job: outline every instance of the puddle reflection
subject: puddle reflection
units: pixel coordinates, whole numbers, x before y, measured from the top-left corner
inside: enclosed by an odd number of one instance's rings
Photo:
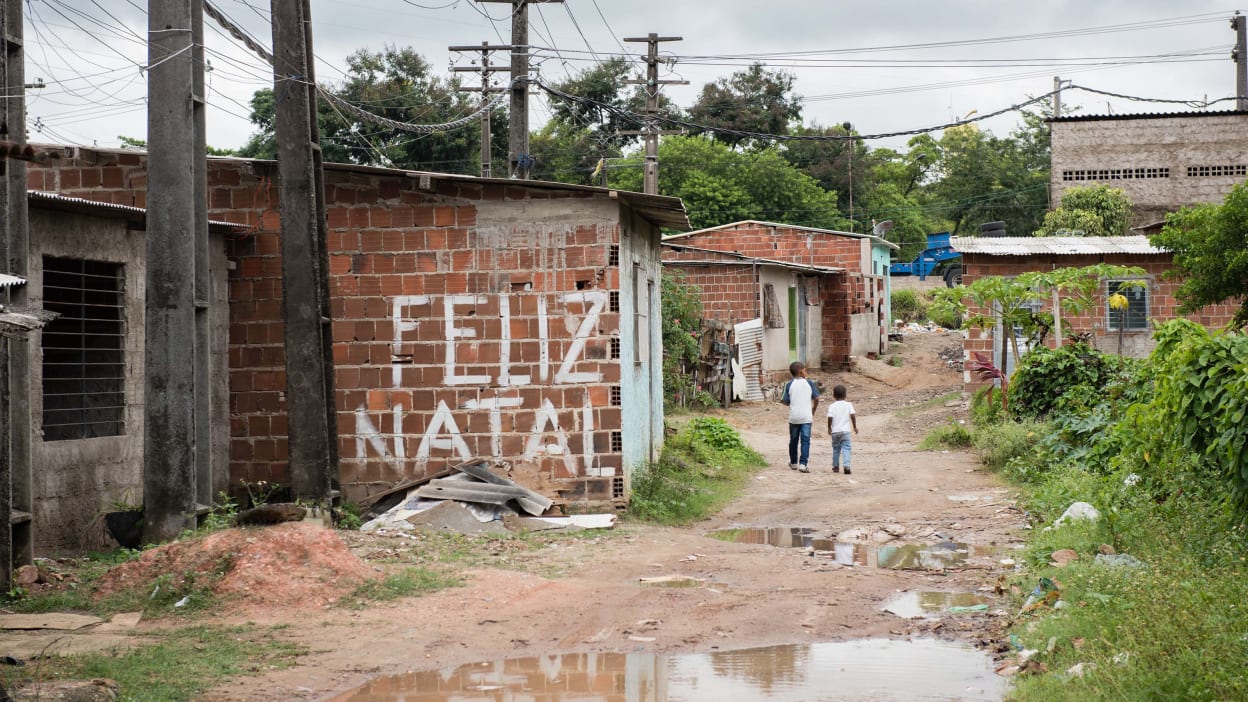
[[[566,654],[472,664],[456,668],[380,678],[364,686],[334,698],[332,702],[613,702],[797,702],[807,700],[1001,700],[1004,684],[992,671],[990,658],[972,649],[936,640],[865,640],[861,641],[791,645],[676,656],[644,654]]]
[[[910,591],[901,593],[883,605],[882,610],[904,618],[923,617],[934,617],[949,613],[964,613],[984,610],[990,602],[989,598],[973,593],[963,592]]]

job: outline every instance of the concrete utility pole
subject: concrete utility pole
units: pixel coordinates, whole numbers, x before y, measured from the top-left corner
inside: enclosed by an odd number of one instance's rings
[[[200,450],[207,452],[207,349],[200,332],[206,334],[206,310],[207,222],[204,181],[205,139],[203,130],[202,55],[196,50],[197,37],[202,37],[202,0],[150,0],[148,52],[148,169],[145,312],[145,428],[143,487],[145,543],[167,541],[195,523]],[[193,340],[192,370],[187,369],[186,340]]]
[[[479,46],[449,46],[448,50],[458,52],[479,52],[481,56],[479,67],[453,67],[452,72],[477,72],[481,74],[481,86],[460,88],[466,92],[481,92],[483,107],[489,103],[491,95],[502,91],[492,86],[491,75],[496,72],[509,72],[511,67],[491,66],[489,58],[490,52],[504,50],[510,51],[514,48],[510,45],[491,45],[485,41]],[[481,116],[480,176],[484,178],[492,177],[491,123],[492,111],[484,111]]]
[[[30,356],[25,343],[14,354],[9,353],[10,342],[0,338],[0,587],[9,588],[14,564],[30,563],[34,553],[30,519],[16,520],[14,514],[20,511],[29,516],[32,502],[30,448]],[[25,144],[23,4],[21,0],[0,0],[0,104],[0,141]],[[26,166],[22,160],[0,158],[0,271],[24,277],[27,272],[29,231],[26,186]],[[0,290],[0,305],[25,302],[25,294],[19,286],[2,286]]]
[[[1057,118],[1061,117],[1062,108],[1061,95],[1061,91],[1063,86],[1062,79],[1058,76],[1054,76],[1053,81],[1053,96],[1052,101],[1053,113],[1053,117]]]
[[[658,67],[659,63],[658,46],[659,42],[681,41],[683,37],[661,37],[655,33],[649,33],[647,37],[639,37],[623,38],[624,42],[643,42],[648,44],[648,51],[645,59],[647,63],[647,76],[645,80],[626,79],[627,84],[643,84],[646,95],[646,113],[650,121],[641,132],[645,138],[645,155],[643,192],[649,194],[658,194],[658,137],[665,133],[680,133],[678,132],[663,132],[654,120],[659,115],[659,93],[661,85],[686,85],[689,81],[679,80],[658,80]]]
[[[510,178],[528,179],[532,166],[532,159],[529,153],[528,83],[522,79],[512,84],[509,119],[509,160]],[[510,69],[513,80],[529,76],[529,47],[528,5],[536,3],[556,3],[564,0],[474,0],[480,3],[505,3],[512,6],[512,27],[511,40],[512,52]]]
[[[331,323],[329,305],[325,207],[312,40],[310,0],[271,0],[274,54],[275,131],[279,173],[285,357],[290,479],[295,498],[324,502],[331,500],[338,470],[337,425],[334,394]]]
[[[1231,26],[1236,32],[1236,45],[1232,52],[1232,57],[1236,64],[1236,94],[1237,98],[1236,109],[1240,111],[1248,111],[1248,30],[1245,23],[1245,17],[1237,11],[1231,21]]]

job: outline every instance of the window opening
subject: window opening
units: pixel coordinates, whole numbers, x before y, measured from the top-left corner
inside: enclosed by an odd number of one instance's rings
[[[1124,331],[1148,331],[1149,301],[1148,288],[1128,285],[1126,280],[1112,280],[1107,283],[1106,307],[1107,315],[1107,328],[1111,331],[1118,331],[1121,323],[1125,318],[1125,324],[1121,326]],[[1108,304],[1108,297],[1116,293],[1125,296],[1128,301],[1128,306],[1125,312],[1110,308]]]
[[[43,307],[61,315],[46,326],[41,334],[43,412],[42,429],[44,441],[68,440],[121,435],[125,433],[125,366],[124,349],[126,332],[123,266],[116,263],[44,256],[43,261]]]

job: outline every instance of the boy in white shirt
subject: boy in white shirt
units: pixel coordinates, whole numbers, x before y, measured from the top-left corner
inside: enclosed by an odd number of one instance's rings
[[[858,433],[854,408],[852,404],[846,400],[847,391],[844,385],[836,385],[833,390],[834,401],[828,408],[828,429],[832,443],[832,460],[834,473],[839,473],[843,462],[845,475],[851,474],[851,427],[854,434]]]
[[[811,431],[814,413],[819,403],[819,393],[814,383],[807,378],[805,365],[800,362],[795,362],[790,365],[791,379],[785,386],[781,403],[789,406],[789,448],[790,468],[805,473],[809,472],[808,466]]]

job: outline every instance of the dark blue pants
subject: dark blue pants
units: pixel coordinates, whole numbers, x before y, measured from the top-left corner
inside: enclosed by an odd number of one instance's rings
[[[790,464],[799,464],[806,467],[809,459],[812,423],[790,424],[789,439],[789,454]],[[799,442],[800,444],[800,461],[799,458]]]

